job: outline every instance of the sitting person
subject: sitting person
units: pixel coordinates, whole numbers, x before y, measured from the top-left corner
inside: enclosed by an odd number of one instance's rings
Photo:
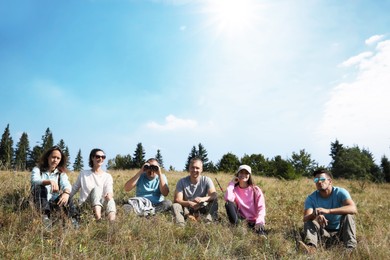
[[[307,197],[304,207],[304,215],[303,219],[304,223],[305,244],[300,240],[300,248],[306,253],[311,254],[315,253],[320,241],[325,241],[331,238],[343,241],[345,247],[352,251],[357,246],[356,235],[356,229],[353,214],[358,213],[355,204],[347,190],[342,188],[333,186],[333,182],[331,173],[322,169],[313,172],[314,180],[317,190]]]
[[[101,168],[106,157],[103,150],[99,149],[94,149],[90,152],[89,159],[89,165],[92,169],[81,171],[77,179],[72,188],[71,197],[73,197],[80,189],[79,205],[80,205],[87,201],[91,203],[96,220],[100,220],[102,216],[102,209],[104,204],[106,207],[106,213],[109,221],[114,221],[116,217],[116,205],[113,196],[113,181],[112,176]]]
[[[124,207],[125,211],[129,212],[133,210],[139,215],[153,215],[154,213],[163,212],[170,210],[172,205],[171,201],[164,198],[169,192],[168,182],[166,176],[162,173],[157,160],[153,158],[147,160],[140,170],[130,179],[126,183],[124,187],[125,191],[128,192],[132,190],[136,187],[136,198],[130,198],[128,202],[130,204],[125,204]]]
[[[228,218],[231,224],[237,225],[244,218],[247,222],[248,226],[254,229],[257,234],[265,235],[265,216],[266,212],[264,196],[260,188],[253,183],[251,173],[251,167],[247,165],[241,165],[238,169],[233,179],[228,186],[225,195],[225,199],[226,203],[225,206]]]
[[[203,176],[201,174],[203,170],[203,162],[198,158],[194,158],[190,160],[189,169],[190,175],[179,180],[177,184],[174,197],[173,212],[175,223],[181,226],[185,226],[185,219],[187,218],[199,220],[201,215],[206,215],[206,222],[211,222],[218,219],[218,212],[217,193],[212,181],[209,177]]]
[[[43,215],[42,217],[44,225],[48,228],[53,224],[50,218],[53,210],[63,210],[68,216],[73,217],[74,211],[70,210],[73,208],[72,202],[69,198],[71,190],[71,186],[66,173],[66,169],[67,159],[65,155],[59,147],[55,146],[46,151],[41,158],[37,167],[34,167],[31,174],[31,190],[35,206]],[[72,222],[76,228],[78,225],[77,220],[72,217]]]

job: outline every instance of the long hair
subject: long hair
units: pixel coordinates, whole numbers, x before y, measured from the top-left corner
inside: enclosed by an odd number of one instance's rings
[[[66,169],[67,163],[67,157],[63,152],[60,147],[56,146],[53,146],[44,153],[41,157],[38,163],[38,166],[42,175],[42,172],[50,170],[49,169],[49,164],[48,159],[52,152],[56,150],[60,152],[61,156],[61,159],[57,167],[57,169],[62,173],[64,173],[68,170]]]
[[[89,165],[92,169],[93,167],[93,158],[96,154],[96,153],[100,151],[104,153],[105,152],[101,149],[97,148],[93,149],[92,149],[89,156]]]

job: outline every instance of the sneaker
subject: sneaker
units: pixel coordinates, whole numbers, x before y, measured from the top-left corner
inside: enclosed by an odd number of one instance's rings
[[[42,223],[45,229],[50,229],[52,226],[52,222],[50,218],[49,219],[48,215],[43,215],[42,218]]]
[[[299,247],[300,251],[306,254],[312,255],[316,253],[316,247],[312,245],[306,245],[304,242],[300,241],[299,242]]]

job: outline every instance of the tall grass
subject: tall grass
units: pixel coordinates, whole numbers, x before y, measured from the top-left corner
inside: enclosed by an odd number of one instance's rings
[[[163,214],[148,218],[125,214],[122,209],[123,201],[134,195],[134,191],[126,194],[123,189],[124,184],[136,171],[113,171],[115,197],[118,209],[117,220],[113,225],[105,221],[95,222],[91,212],[84,212],[80,229],[76,230],[67,221],[64,226],[60,221],[50,230],[45,230],[42,225],[40,216],[28,202],[30,187],[30,173],[26,172],[13,173],[0,171],[0,259],[62,259],[66,258],[91,259],[307,259],[307,256],[297,252],[297,245],[303,225],[302,221],[303,203],[307,195],[316,188],[311,180],[305,179],[289,181],[254,176],[254,180],[262,189],[265,195],[267,208],[266,227],[269,233],[266,240],[256,235],[244,226],[232,227],[228,224],[223,201],[223,193],[217,188],[219,195],[220,222],[209,225],[202,223],[188,222],[184,228],[174,225],[171,214]],[[335,185],[347,188],[357,205],[359,213],[356,217],[358,246],[357,250],[350,256],[354,259],[388,259],[390,235],[390,185],[369,183],[363,187],[359,182],[344,180],[334,180]],[[328,250],[319,250],[315,258],[336,259],[343,257],[344,251],[342,247],[335,247]],[[173,199],[173,194],[177,181],[187,174],[179,172],[167,172],[170,190],[169,199]],[[216,177],[224,189],[232,177],[231,174],[206,174],[215,181]],[[76,180],[77,173],[70,173],[69,176],[72,183]]]

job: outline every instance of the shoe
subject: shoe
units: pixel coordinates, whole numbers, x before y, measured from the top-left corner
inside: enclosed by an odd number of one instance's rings
[[[344,255],[347,255],[345,256],[350,257],[353,253],[355,250],[355,248],[351,247],[346,247],[344,251]]]
[[[80,227],[78,220],[75,218],[71,218],[71,222],[74,228],[75,229],[79,229]]]
[[[300,251],[306,254],[312,255],[316,253],[316,247],[312,245],[306,245],[304,242],[300,241],[299,242],[299,247]]]
[[[48,215],[43,215],[42,218],[42,222],[45,229],[50,229],[52,226],[52,222],[50,218],[49,219]]]

